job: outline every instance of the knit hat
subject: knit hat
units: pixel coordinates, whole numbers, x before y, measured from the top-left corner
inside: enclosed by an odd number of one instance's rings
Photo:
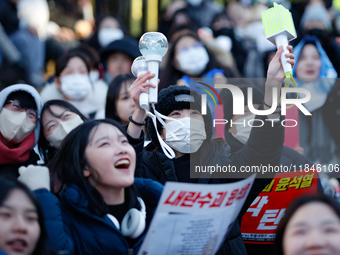
[[[185,86],[172,85],[168,87],[163,89],[159,92],[158,101],[155,105],[155,109],[160,113],[166,116],[168,116],[172,111],[177,110],[190,109],[197,110],[201,113],[201,98],[199,94],[195,91]],[[202,115],[205,124],[205,128],[207,139],[211,139],[213,133],[212,120],[212,115],[208,106],[207,109],[207,115]],[[147,128],[148,133],[152,141],[155,146],[159,146],[159,143],[155,129],[151,119],[148,119]],[[160,135],[163,128],[160,122],[157,119],[157,130]],[[153,112],[153,108],[151,111]]]
[[[228,123],[226,123],[226,129],[229,129],[230,125],[230,120],[232,119],[233,115],[233,97],[231,92],[227,89],[223,89],[221,92],[220,96],[222,101],[224,114],[224,119],[228,121]],[[264,95],[258,88],[250,86],[241,86],[243,87],[239,87],[243,93],[244,95],[244,103],[245,107],[248,103],[248,99],[247,101],[248,95],[248,87],[252,87],[253,89],[253,104],[260,104],[262,103],[264,99]]]
[[[138,48],[138,43],[135,39],[127,37],[124,37],[124,38],[120,40],[116,40],[111,43],[103,49],[100,52],[101,58],[102,60],[106,60],[109,56],[110,55],[116,52],[124,53],[125,54],[129,56],[133,60],[139,56],[141,55]]]
[[[304,30],[307,23],[311,21],[321,21],[325,26],[327,30],[331,30],[332,27],[330,18],[329,17],[326,8],[323,6],[318,4],[314,4],[314,5],[307,6],[303,14],[301,19],[300,26],[301,31],[303,31]]]

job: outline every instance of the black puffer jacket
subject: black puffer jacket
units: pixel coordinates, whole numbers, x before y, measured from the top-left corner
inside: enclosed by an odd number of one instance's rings
[[[190,155],[190,168],[194,168],[195,165],[206,166],[216,166],[216,164],[223,166],[233,165],[239,170],[241,166],[266,165],[279,165],[280,161],[284,137],[284,129],[280,124],[273,127],[272,128],[270,122],[265,122],[264,127],[253,129],[249,140],[243,148],[235,154],[231,154],[230,147],[224,139],[205,140],[200,149],[195,153]],[[167,181],[178,181],[175,166],[173,160],[168,158],[160,151],[154,151],[151,143],[144,152],[143,164],[137,170],[136,175],[141,177],[148,178],[158,181],[163,184]],[[265,176],[258,174],[247,199],[240,213],[224,243],[217,254],[243,255],[247,253],[241,236],[240,225],[242,217],[252,202],[256,197],[271,180],[272,174]],[[229,183],[248,177],[251,173],[239,173],[233,177],[229,174],[224,178],[212,178],[208,175],[196,180],[198,183]]]

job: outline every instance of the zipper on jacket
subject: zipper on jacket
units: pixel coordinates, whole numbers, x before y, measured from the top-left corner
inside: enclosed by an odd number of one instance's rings
[[[128,249],[128,255],[133,255],[133,249],[129,248],[131,249]]]

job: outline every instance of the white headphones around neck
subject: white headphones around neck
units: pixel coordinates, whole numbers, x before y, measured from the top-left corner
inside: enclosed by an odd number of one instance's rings
[[[117,228],[121,230],[122,234],[127,237],[134,239],[138,238],[144,231],[146,224],[146,209],[144,201],[139,197],[137,197],[138,200],[141,206],[141,210],[140,211],[135,208],[131,208],[125,215],[122,221],[121,227],[119,221],[112,215],[111,214],[107,214],[108,218],[112,221]]]

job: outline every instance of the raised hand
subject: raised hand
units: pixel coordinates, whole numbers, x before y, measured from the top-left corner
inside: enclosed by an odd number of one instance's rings
[[[280,46],[270,63],[267,72],[267,79],[276,79],[278,83],[279,82],[282,83],[285,78],[285,74],[281,63],[281,55],[283,52],[283,46]],[[288,63],[292,65],[292,69],[293,68],[295,63],[294,58],[296,57],[292,54],[293,50],[293,47],[289,45],[288,44],[287,49],[290,51],[284,55],[288,58],[287,61]]]

